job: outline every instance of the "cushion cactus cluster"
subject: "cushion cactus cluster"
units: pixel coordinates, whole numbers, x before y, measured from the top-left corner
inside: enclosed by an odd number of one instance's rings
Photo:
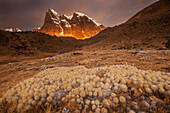
[[[92,69],[88,69],[82,66],[73,67],[67,68],[69,67],[59,67],[45,70],[41,72],[32,78],[25,80],[6,92],[0,100],[0,104],[8,103],[12,103],[17,105],[16,110],[19,112],[33,109],[37,106],[41,106],[58,105],[62,102],[67,103],[75,103],[80,106],[75,110],[80,112],[84,111],[100,113],[100,112],[105,113],[116,110],[118,106],[125,106],[129,99],[133,100],[132,93],[133,91],[135,94],[136,89],[130,86],[131,83],[140,85],[141,89],[139,89],[140,95],[136,96],[141,97],[144,95],[153,96],[156,92],[160,94],[166,94],[170,97],[170,73],[159,72],[153,71],[148,71],[140,70],[133,66],[123,65],[114,65],[107,67],[101,67]],[[134,102],[136,107],[130,106],[124,109],[128,112],[138,112],[141,110],[138,106],[138,102]],[[142,102],[145,102],[145,107],[146,105],[150,106],[150,100],[143,98]],[[96,75],[102,70],[106,70],[102,77]],[[151,109],[148,106],[147,109]]]

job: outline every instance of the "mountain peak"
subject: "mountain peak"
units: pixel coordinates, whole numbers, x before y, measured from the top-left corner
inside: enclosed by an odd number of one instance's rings
[[[45,21],[43,26],[37,31],[45,33],[52,35],[61,36],[70,36],[74,37],[78,39],[82,39],[89,38],[95,35],[101,31],[101,30],[105,29],[105,27],[95,21],[91,18],[89,17],[85,14],[78,12],[76,12],[69,16],[64,14],[65,15],[60,15],[55,11],[53,9],[49,9],[46,13]]]
[[[93,19],[85,14],[80,12],[75,12],[73,15],[75,14],[79,16],[80,17],[84,17],[84,16],[88,18],[88,19],[92,21],[98,26],[102,25],[101,24],[97,22]]]
[[[79,12],[78,12],[73,13],[76,14],[79,16],[88,16],[83,13]]]
[[[48,9],[47,13],[49,13],[53,16],[58,17],[60,16],[55,10],[50,8],[51,9]]]
[[[73,18],[73,15],[65,15],[64,13],[64,17],[65,17],[70,20]]]
[[[3,30],[6,30],[4,31],[15,32],[21,32],[21,29],[17,28],[8,28]]]

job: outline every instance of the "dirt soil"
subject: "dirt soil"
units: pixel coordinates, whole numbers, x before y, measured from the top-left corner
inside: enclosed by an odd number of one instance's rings
[[[116,65],[121,64],[126,65],[131,65],[135,66],[140,69],[147,70],[161,71],[166,72],[170,72],[170,50],[148,50],[144,51],[128,50],[111,50],[109,51],[80,51],[70,52],[62,54],[41,54],[36,56],[30,57],[26,57],[20,56],[16,57],[12,56],[1,56],[0,59],[0,97],[8,90],[13,87],[18,83],[33,76],[44,69],[56,67],[70,67],[74,66],[83,65],[87,67],[87,68],[91,68],[103,66]]]

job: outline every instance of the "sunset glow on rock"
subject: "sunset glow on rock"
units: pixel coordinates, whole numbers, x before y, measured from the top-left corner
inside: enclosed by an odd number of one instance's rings
[[[98,23],[91,18],[84,14],[79,12],[75,12],[74,14],[70,16],[62,15],[62,16],[60,15],[52,9],[49,9],[46,13],[45,21],[43,26],[38,30],[34,30],[36,31],[48,34],[53,36],[54,35],[59,36],[74,37],[78,39],[84,39],[92,37],[97,34],[105,28],[104,26]]]

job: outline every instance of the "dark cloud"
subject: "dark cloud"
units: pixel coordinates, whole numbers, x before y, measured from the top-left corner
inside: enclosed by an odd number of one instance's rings
[[[32,28],[42,26],[43,22],[44,22],[45,12],[46,12],[48,8],[52,8],[55,10],[60,14],[71,14],[76,11],[82,12],[88,15],[93,18],[98,22],[102,23],[106,26],[113,26],[121,23],[126,21],[127,20],[137,12],[147,6],[154,2],[158,1],[156,0],[0,0],[0,28],[4,29],[5,28],[13,27],[13,28],[17,27],[25,30],[32,29]]]

